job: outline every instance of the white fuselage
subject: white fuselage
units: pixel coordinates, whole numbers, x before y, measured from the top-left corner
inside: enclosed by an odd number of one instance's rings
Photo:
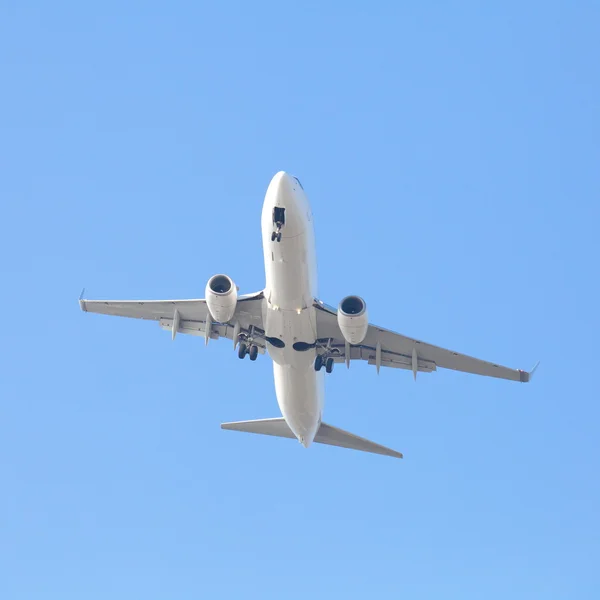
[[[267,342],[267,349],[273,360],[276,396],[282,415],[290,428],[304,446],[310,445],[320,427],[324,400],[324,385],[323,374],[314,370],[315,351],[314,347],[302,351],[294,349],[294,343],[314,344],[316,337],[316,318],[313,302],[317,292],[316,285],[317,278],[314,233],[311,209],[307,198],[298,180],[284,172],[278,172],[271,181],[264,200],[261,223],[266,280],[263,321],[267,338],[277,338]],[[281,241],[272,240],[272,234],[276,229],[273,219],[275,207],[284,209],[285,222],[281,230]]]

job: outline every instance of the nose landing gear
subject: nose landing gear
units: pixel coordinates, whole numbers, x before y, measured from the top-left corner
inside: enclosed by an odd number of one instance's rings
[[[272,233],[271,237],[271,241],[281,242],[282,235],[281,230],[285,224],[285,208],[279,207],[273,207],[273,223],[276,228]]]

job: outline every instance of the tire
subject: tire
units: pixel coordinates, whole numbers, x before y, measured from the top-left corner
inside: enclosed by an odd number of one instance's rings
[[[277,236],[276,232],[272,232],[271,239],[272,242],[275,241],[275,240]]]
[[[319,372],[321,369],[323,365],[323,359],[321,355],[317,355],[315,359],[314,366],[315,371]]]
[[[280,231],[277,235],[277,241],[278,243],[281,242],[282,237],[282,233]]]
[[[250,346],[249,355],[251,361],[255,361],[257,359],[258,353],[258,347],[255,345]]]
[[[238,348],[238,357],[243,360],[246,355],[247,351],[247,346],[245,342],[240,342]]]
[[[334,364],[334,361],[332,357],[329,357],[326,361],[326,372],[328,373],[332,373]]]

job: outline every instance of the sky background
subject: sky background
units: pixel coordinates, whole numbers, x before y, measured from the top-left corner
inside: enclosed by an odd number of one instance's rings
[[[0,4],[0,197],[2,206],[0,304],[3,321],[0,351],[0,598],[59,600],[242,598],[591,599],[600,598],[600,395],[597,376],[600,155],[600,8],[595,2],[119,2],[5,1]],[[300,177],[314,209],[319,264],[319,297],[334,306],[348,293],[365,297],[372,322],[438,345],[523,369],[542,363],[530,386],[441,370],[413,381],[411,373],[354,364],[327,377],[325,421],[404,452],[404,461],[317,445],[307,450],[289,440],[220,431],[222,421],[279,416],[269,358],[240,362],[229,343],[179,336],[175,342],[154,323],[80,313],[77,300],[83,285],[89,298],[152,299],[201,297],[212,273],[228,273],[246,294],[264,287],[260,226],[261,206],[270,178],[282,168]]]

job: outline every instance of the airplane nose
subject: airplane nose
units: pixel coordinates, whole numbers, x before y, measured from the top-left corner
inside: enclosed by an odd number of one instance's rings
[[[271,186],[273,186],[278,194],[286,195],[292,192],[292,179],[290,175],[284,171],[279,171],[273,178],[271,182]]]
[[[271,229],[271,220],[273,224],[282,223],[281,230],[282,238],[292,238],[302,234],[306,226],[306,211],[297,190],[298,185],[295,178],[284,171],[279,171],[271,180],[265,199],[264,209],[264,223],[267,230]],[[275,215],[275,209],[283,209],[284,212],[280,211]],[[267,232],[269,238],[272,234],[272,230]]]

